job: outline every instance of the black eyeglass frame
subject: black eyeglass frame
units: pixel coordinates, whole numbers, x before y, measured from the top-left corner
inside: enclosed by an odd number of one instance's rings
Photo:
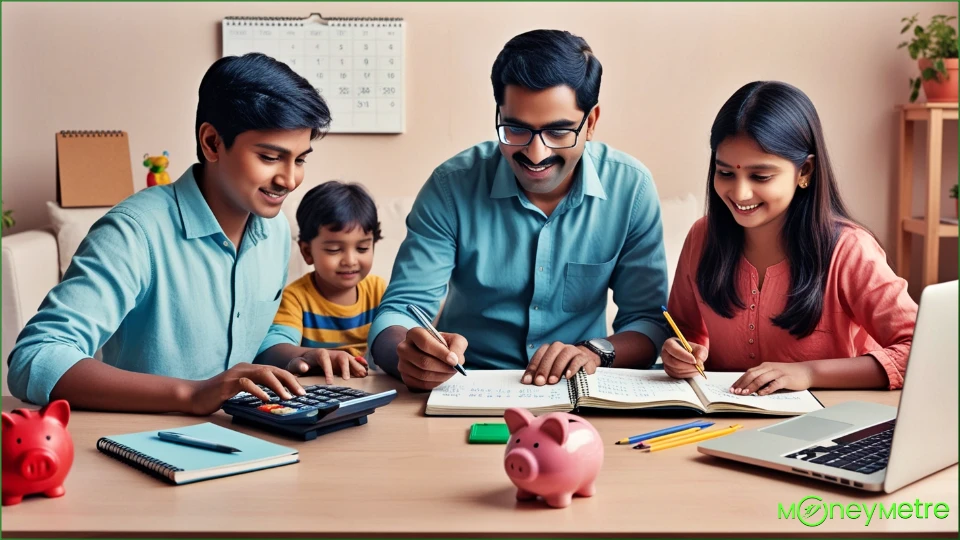
[[[583,128],[592,108],[586,112],[577,129],[567,128],[553,128],[533,129],[528,127],[511,124],[507,124],[499,123],[500,114],[498,105],[495,111],[495,128],[498,135],[498,139],[500,143],[510,146],[528,146],[533,140],[534,136],[539,136],[545,147],[553,149],[563,149],[575,147],[579,141],[579,134]],[[552,146],[543,138],[542,133],[545,131],[568,131],[575,134],[575,138],[572,145],[559,147]],[[514,144],[504,141],[501,135],[501,128],[508,127],[520,129],[524,129],[530,132],[530,136],[527,142],[523,144]]]

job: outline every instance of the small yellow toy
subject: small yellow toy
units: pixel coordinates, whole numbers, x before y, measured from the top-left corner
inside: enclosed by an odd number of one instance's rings
[[[170,178],[165,169],[169,166],[169,153],[164,150],[161,156],[151,156],[148,154],[144,154],[144,158],[143,165],[149,169],[147,177],[147,187],[151,187],[157,185],[165,185],[170,183]]]

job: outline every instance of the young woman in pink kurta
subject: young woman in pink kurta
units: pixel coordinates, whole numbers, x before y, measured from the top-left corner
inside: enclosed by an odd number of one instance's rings
[[[694,351],[689,354],[675,338],[666,341],[661,352],[665,371],[676,379],[696,376],[698,359],[708,371],[745,371],[730,390],[738,394],[767,394],[781,389],[834,388],[901,388],[918,308],[907,293],[907,283],[890,269],[885,254],[872,234],[851,220],[838,192],[817,113],[807,96],[791,85],[775,82],[752,82],[739,90],[724,104],[712,128],[707,214],[690,230],[682,250],[667,308]]]

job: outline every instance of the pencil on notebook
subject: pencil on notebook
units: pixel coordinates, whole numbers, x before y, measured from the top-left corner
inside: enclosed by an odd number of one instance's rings
[[[667,310],[665,306],[661,306],[663,314],[687,352],[693,354],[692,348],[682,334]],[[694,363],[697,370],[702,377],[707,378],[703,369],[698,360],[694,357],[695,362]]]
[[[718,430],[701,432],[693,435],[665,441],[659,444],[655,444],[645,449],[640,450],[644,452],[654,452],[692,443],[695,443],[730,434],[742,428],[741,424],[736,424],[727,428]]]

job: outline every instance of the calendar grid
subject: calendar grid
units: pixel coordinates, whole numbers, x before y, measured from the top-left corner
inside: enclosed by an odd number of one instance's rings
[[[331,133],[402,133],[404,129],[404,49],[405,21],[397,18],[322,18],[313,15],[307,19],[284,17],[229,17],[223,20],[223,56],[240,55],[250,52],[261,52],[287,64],[296,72],[307,79],[322,95],[331,109]]]

